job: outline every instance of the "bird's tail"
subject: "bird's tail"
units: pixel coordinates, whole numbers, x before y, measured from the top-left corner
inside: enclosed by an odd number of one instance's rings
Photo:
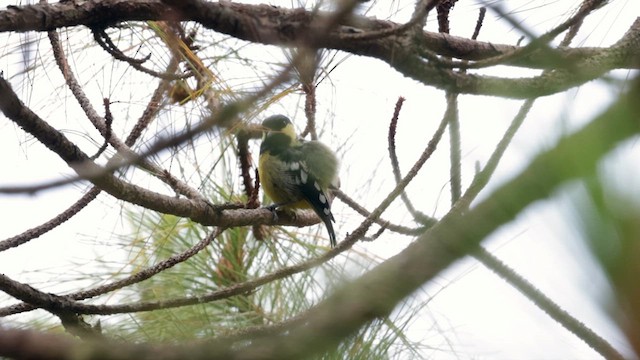
[[[326,216],[328,217],[323,217],[323,220],[325,224],[329,234],[330,242],[332,248],[336,247],[337,243],[336,235],[333,226],[332,221],[334,221],[332,216]]]

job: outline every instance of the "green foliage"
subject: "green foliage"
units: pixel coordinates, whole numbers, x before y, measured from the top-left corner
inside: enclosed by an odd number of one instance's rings
[[[611,285],[615,299],[615,305],[610,307],[614,319],[619,323],[634,347],[640,348],[638,337],[640,333],[640,291],[637,278],[640,271],[640,206],[640,194],[636,188],[621,185],[620,179],[615,179],[615,173],[590,177],[583,182],[584,186],[579,196],[575,196],[574,203],[578,228],[589,246],[595,258],[599,262]]]
[[[253,293],[230,297],[219,301],[189,306],[136,313],[131,316],[132,321],[119,322],[116,326],[122,326],[120,336],[134,337],[138,341],[178,342],[241,333],[247,329],[257,329],[287,320],[310,308],[338,285],[337,279],[346,274],[358,275],[377,264],[377,260],[366,254],[350,254],[349,258],[341,258],[305,272],[274,281],[259,288]],[[270,273],[285,266],[295,264],[323,253],[327,249],[313,244],[314,238],[323,233],[319,226],[316,234],[295,233],[283,228],[268,228],[269,236],[263,241],[256,240],[250,227],[227,229],[203,250],[186,261],[133,286],[134,298],[141,301],[156,301],[195,295],[201,295]],[[131,242],[130,266],[134,272],[150,266],[191,247],[213,231],[184,219],[150,212],[138,213],[130,211],[128,217],[137,230]],[[408,341],[404,331],[413,315],[424,306],[413,298],[411,306],[404,306],[391,318],[375,321],[354,335],[344,340],[339,347],[316,358],[323,359],[384,359],[415,353],[417,345]]]

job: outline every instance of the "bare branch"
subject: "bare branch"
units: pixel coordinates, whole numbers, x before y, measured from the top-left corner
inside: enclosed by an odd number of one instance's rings
[[[449,125],[450,153],[450,172],[451,194],[451,203],[452,205],[458,200],[461,195],[462,190],[461,157],[461,143],[460,126],[458,112],[458,98],[457,93],[452,92],[448,92],[445,94],[447,105],[447,107],[444,115]]]
[[[105,98],[103,102],[105,110],[105,127],[104,142],[102,146],[98,150],[95,154],[89,157],[90,160],[95,161],[107,148],[109,144],[109,140],[112,136],[112,132],[113,116],[110,110],[110,103],[109,99]]]
[[[399,161],[397,157],[396,150],[395,141],[397,126],[399,115],[402,105],[405,100],[403,97],[399,97],[396,103],[393,115],[389,126],[388,139],[388,149],[394,177],[398,184],[401,180],[401,174],[399,166]],[[416,221],[424,225],[429,224],[433,224],[436,220],[415,209],[411,201],[404,190],[400,195],[400,196],[407,209],[412,215]]]

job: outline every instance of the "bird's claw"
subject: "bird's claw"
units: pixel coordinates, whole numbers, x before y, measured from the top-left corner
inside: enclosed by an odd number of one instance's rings
[[[273,213],[272,214],[272,220],[275,222],[279,221],[278,220],[277,210],[278,204],[271,204],[271,205],[264,207]]]

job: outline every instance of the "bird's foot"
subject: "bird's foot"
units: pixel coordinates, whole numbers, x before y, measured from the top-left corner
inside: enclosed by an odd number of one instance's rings
[[[272,220],[275,222],[279,221],[278,220],[277,209],[279,205],[280,204],[271,204],[271,205],[265,207],[265,208],[272,212]]]

